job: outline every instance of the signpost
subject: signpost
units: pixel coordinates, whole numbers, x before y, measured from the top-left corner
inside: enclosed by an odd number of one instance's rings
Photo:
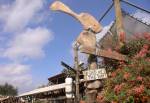
[[[107,78],[107,74],[105,68],[101,68],[99,69],[89,70],[83,71],[84,79],[86,81],[94,80],[103,79]]]

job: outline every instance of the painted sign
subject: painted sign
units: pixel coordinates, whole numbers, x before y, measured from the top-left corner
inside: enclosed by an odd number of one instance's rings
[[[107,78],[107,74],[105,68],[99,68],[101,69],[89,70],[83,71],[84,76],[84,80],[88,80],[86,81],[90,80],[94,80]]]

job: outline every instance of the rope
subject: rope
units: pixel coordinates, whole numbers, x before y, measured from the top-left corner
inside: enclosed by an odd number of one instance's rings
[[[150,13],[150,11],[147,10],[143,8],[132,3],[126,0],[121,0],[121,2],[125,3],[136,8],[146,12],[149,13]]]
[[[108,13],[111,9],[113,7],[114,3],[113,2],[110,6],[102,16],[99,20],[100,23],[102,20]]]

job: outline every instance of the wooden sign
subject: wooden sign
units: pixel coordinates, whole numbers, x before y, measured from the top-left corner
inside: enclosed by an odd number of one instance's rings
[[[101,69],[97,69],[84,71],[83,70],[84,78],[85,81],[94,80],[107,78],[107,74],[105,68],[99,68]]]
[[[115,51],[104,50],[92,47],[83,47],[80,49],[82,53],[92,54],[100,57],[103,57],[111,59],[117,60],[121,61],[119,60],[123,61],[126,61],[127,59],[127,57],[126,56]]]

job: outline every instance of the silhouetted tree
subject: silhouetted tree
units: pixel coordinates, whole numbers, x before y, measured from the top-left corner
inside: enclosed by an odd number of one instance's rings
[[[6,83],[4,85],[0,85],[0,95],[7,96],[14,96],[18,94],[18,92],[17,87],[16,89],[13,85]]]

